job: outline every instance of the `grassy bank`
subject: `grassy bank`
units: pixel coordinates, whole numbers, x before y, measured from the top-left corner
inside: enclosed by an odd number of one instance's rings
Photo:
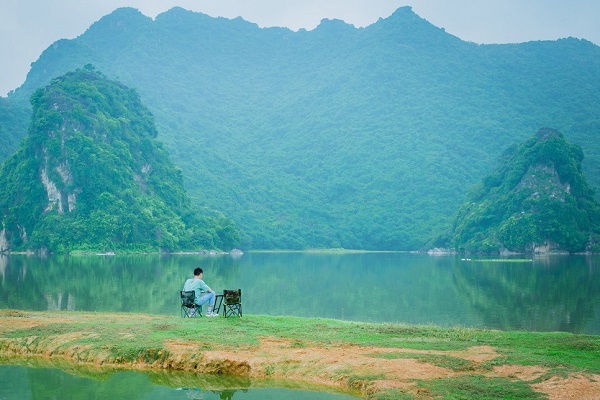
[[[474,329],[363,323],[332,320],[249,315],[242,318],[220,318],[182,319],[177,317],[119,313],[33,312],[2,310],[0,314],[0,356],[10,358],[33,357],[96,367],[189,371],[248,379],[254,385],[286,381],[289,385],[326,386],[333,389],[357,393],[364,398],[381,399],[436,398],[561,398],[560,393],[581,393],[580,397],[600,395],[600,336],[546,333],[508,332]]]

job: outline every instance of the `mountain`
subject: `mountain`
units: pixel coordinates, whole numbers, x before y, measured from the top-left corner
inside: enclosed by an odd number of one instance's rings
[[[29,107],[20,105],[5,98],[0,97],[0,162],[10,156],[18,146],[19,142],[27,130],[27,126],[30,116],[30,111]]]
[[[600,251],[600,204],[595,200],[593,191],[589,187],[582,172],[583,152],[579,146],[568,143],[562,134],[552,129],[538,130],[538,134],[517,147],[511,147],[504,153],[499,165],[492,174],[483,179],[460,209],[454,225],[453,244],[457,249],[470,252],[497,252],[506,250],[516,252],[529,252],[566,251],[571,252]]]
[[[156,139],[157,132],[150,111],[143,106],[136,91],[109,80],[91,66],[83,68],[54,79],[46,88],[38,89],[32,96],[33,114],[28,132],[17,151],[3,163],[0,172],[0,217],[2,229],[0,233],[0,250],[35,250],[62,252],[77,250],[101,251],[114,250],[139,251],[211,248],[234,245],[236,240],[235,228],[227,219],[201,216],[191,208],[182,181],[182,173],[170,161],[167,153]]]
[[[159,136],[175,163],[182,169],[191,201],[198,208],[219,209],[240,227],[243,248],[289,248],[332,247],[405,250],[420,248],[427,240],[451,226],[455,210],[465,201],[467,189],[492,171],[502,149],[522,141],[543,126],[551,126],[565,134],[587,154],[582,166],[593,188],[600,188],[600,46],[572,38],[554,41],[501,45],[482,45],[466,42],[423,20],[407,6],[365,28],[357,28],[338,20],[323,20],[314,31],[262,28],[241,19],[213,18],[176,7],[152,19],[131,8],[121,8],[99,20],[78,38],[54,42],[33,65],[25,83],[7,98],[13,105],[22,106],[33,92],[55,77],[90,63],[113,79],[136,89],[155,118]]]

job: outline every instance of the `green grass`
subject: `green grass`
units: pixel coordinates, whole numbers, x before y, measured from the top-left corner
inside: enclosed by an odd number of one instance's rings
[[[532,365],[540,365],[547,368],[561,369],[568,372],[577,371],[586,371],[596,373],[600,370],[600,336],[580,335],[565,333],[504,332],[486,340],[486,344],[496,347],[498,352],[504,357],[495,361],[505,364]]]
[[[105,357],[106,361],[129,362],[142,361],[148,363],[165,359],[168,355],[165,344],[169,341],[189,342],[195,344],[197,354],[213,349],[247,349],[255,347],[266,337],[282,339],[282,346],[295,350],[313,346],[330,347],[351,345],[387,348],[386,352],[371,353],[371,357],[388,358],[409,358],[452,370],[460,374],[454,378],[418,381],[418,389],[430,396],[452,399],[473,398],[484,399],[507,398],[543,398],[529,387],[533,382],[514,381],[477,375],[500,365],[542,366],[548,372],[536,381],[555,375],[564,376],[574,373],[600,374],[600,336],[571,334],[567,333],[509,332],[458,327],[446,328],[430,325],[381,324],[341,321],[332,319],[250,315],[244,317],[187,319],[170,316],[157,316],[68,312],[31,312],[0,310],[0,317],[44,319],[45,325],[0,330],[0,338],[7,339],[34,354],[41,349],[50,349],[55,353],[70,347],[83,346],[80,357],[94,356]],[[439,352],[456,351],[484,345],[491,346],[499,356],[480,364]],[[360,389],[368,386],[374,381],[386,378],[382,375],[364,375],[348,369],[331,375],[334,380],[346,379],[349,388]],[[387,389],[373,394],[371,398],[383,400],[412,398],[410,391],[401,389]],[[6,341],[0,339],[0,356],[5,349]],[[426,354],[412,350],[433,350],[437,354]],[[270,372],[275,372],[280,366],[273,365]],[[9,320],[6,326],[13,325]]]
[[[186,319],[168,316],[152,316],[150,320],[142,319],[132,313],[130,319],[105,317],[99,318],[82,318],[84,314],[76,312],[39,313],[52,318],[69,319],[70,323],[57,322],[49,325],[5,332],[4,337],[13,338],[39,336],[37,340],[76,331],[91,333],[71,340],[69,344],[90,344],[106,346],[116,353],[133,354],[141,348],[161,348],[163,341],[169,339],[201,341],[206,350],[218,346],[226,347],[247,348],[258,345],[261,337],[273,337],[291,340],[294,347],[302,347],[308,344],[331,345],[346,343],[366,346],[445,351],[466,349],[473,346],[488,345],[494,347],[501,357],[488,363],[489,367],[498,364],[541,365],[545,367],[565,370],[569,372],[582,371],[600,374],[600,336],[559,333],[525,332],[509,332],[458,327],[446,328],[430,325],[381,324],[343,321],[329,319],[255,315],[238,318],[218,318]],[[453,364],[449,357],[433,360],[426,361],[438,364]],[[0,311],[0,317],[6,313]]]
[[[347,380],[349,388],[361,390],[367,387],[369,383],[378,380],[385,379],[385,374],[379,374],[375,375],[351,375]]]
[[[429,363],[443,368],[447,368],[457,372],[462,371],[470,371],[474,369],[474,364],[470,361],[455,357],[445,355],[431,354],[407,353],[400,352],[396,353],[388,353],[372,354],[373,357],[388,359],[414,359],[424,363]]]
[[[377,393],[370,398],[373,400],[411,400],[416,398],[413,395],[404,390],[396,389],[390,389]]]
[[[453,378],[420,381],[417,386],[422,389],[434,398],[441,398],[451,400],[456,400],[460,399],[469,400],[474,399],[481,400],[504,399],[546,399],[544,395],[533,391],[527,383],[520,381],[513,381],[506,379],[494,378],[490,378],[478,375],[464,375]]]

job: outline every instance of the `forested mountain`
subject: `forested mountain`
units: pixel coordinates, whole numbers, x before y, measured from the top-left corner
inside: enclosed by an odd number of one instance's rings
[[[33,115],[28,132],[17,151],[3,163],[0,172],[0,227],[0,250],[46,250],[54,252],[77,250],[132,250],[139,251],[208,249],[234,245],[237,238],[233,224],[225,219],[201,217],[191,209],[182,181],[181,171],[173,166],[166,152],[155,138],[157,133],[151,114],[141,103],[135,91],[108,80],[89,64],[84,68],[55,79],[45,88],[37,90],[32,96]]]
[[[142,99],[155,116],[159,137],[182,171],[194,206],[221,210],[241,228],[243,248],[285,248],[334,247],[380,249],[415,249],[450,226],[457,207],[465,200],[467,189],[491,172],[503,148],[522,141],[543,126],[553,126],[582,148],[586,155],[583,167],[594,189],[600,186],[600,47],[584,40],[572,39],[504,45],[481,45],[465,42],[432,25],[405,7],[365,28],[356,28],[338,20],[324,20],[315,30],[294,32],[284,28],[262,28],[241,19],[227,20],[175,8],[152,19],[126,7],[101,19],[75,40],[60,40],[44,51],[31,70],[24,85],[9,96],[10,103],[21,107],[32,92],[55,77],[91,62],[110,77],[138,90]]]
[[[453,244],[459,250],[473,252],[498,252],[506,250],[515,252],[560,251],[578,252],[585,251],[600,251],[600,205],[595,199],[581,170],[583,153],[580,147],[568,143],[560,132],[545,128],[519,146],[506,149],[499,166],[477,186],[459,211],[454,225]]]
[[[0,97],[0,163],[14,152],[17,147],[22,137],[24,132],[26,132],[30,116],[30,111],[28,107],[19,104],[11,101],[9,99]]]

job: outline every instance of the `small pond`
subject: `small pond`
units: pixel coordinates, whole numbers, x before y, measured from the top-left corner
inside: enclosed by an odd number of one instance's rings
[[[255,387],[250,380],[242,378],[215,376],[206,376],[187,373],[168,372],[164,371],[143,373],[144,372],[122,371],[102,372],[87,370],[85,368],[71,369],[70,373],[54,368],[47,368],[13,365],[0,365],[0,399],[7,400],[83,399],[88,400],[98,399],[159,400],[195,399],[214,400],[220,399],[247,400],[283,399],[290,400],[310,399],[315,400],[350,400],[358,398],[346,394],[334,393],[312,390],[302,390],[293,388]]]

